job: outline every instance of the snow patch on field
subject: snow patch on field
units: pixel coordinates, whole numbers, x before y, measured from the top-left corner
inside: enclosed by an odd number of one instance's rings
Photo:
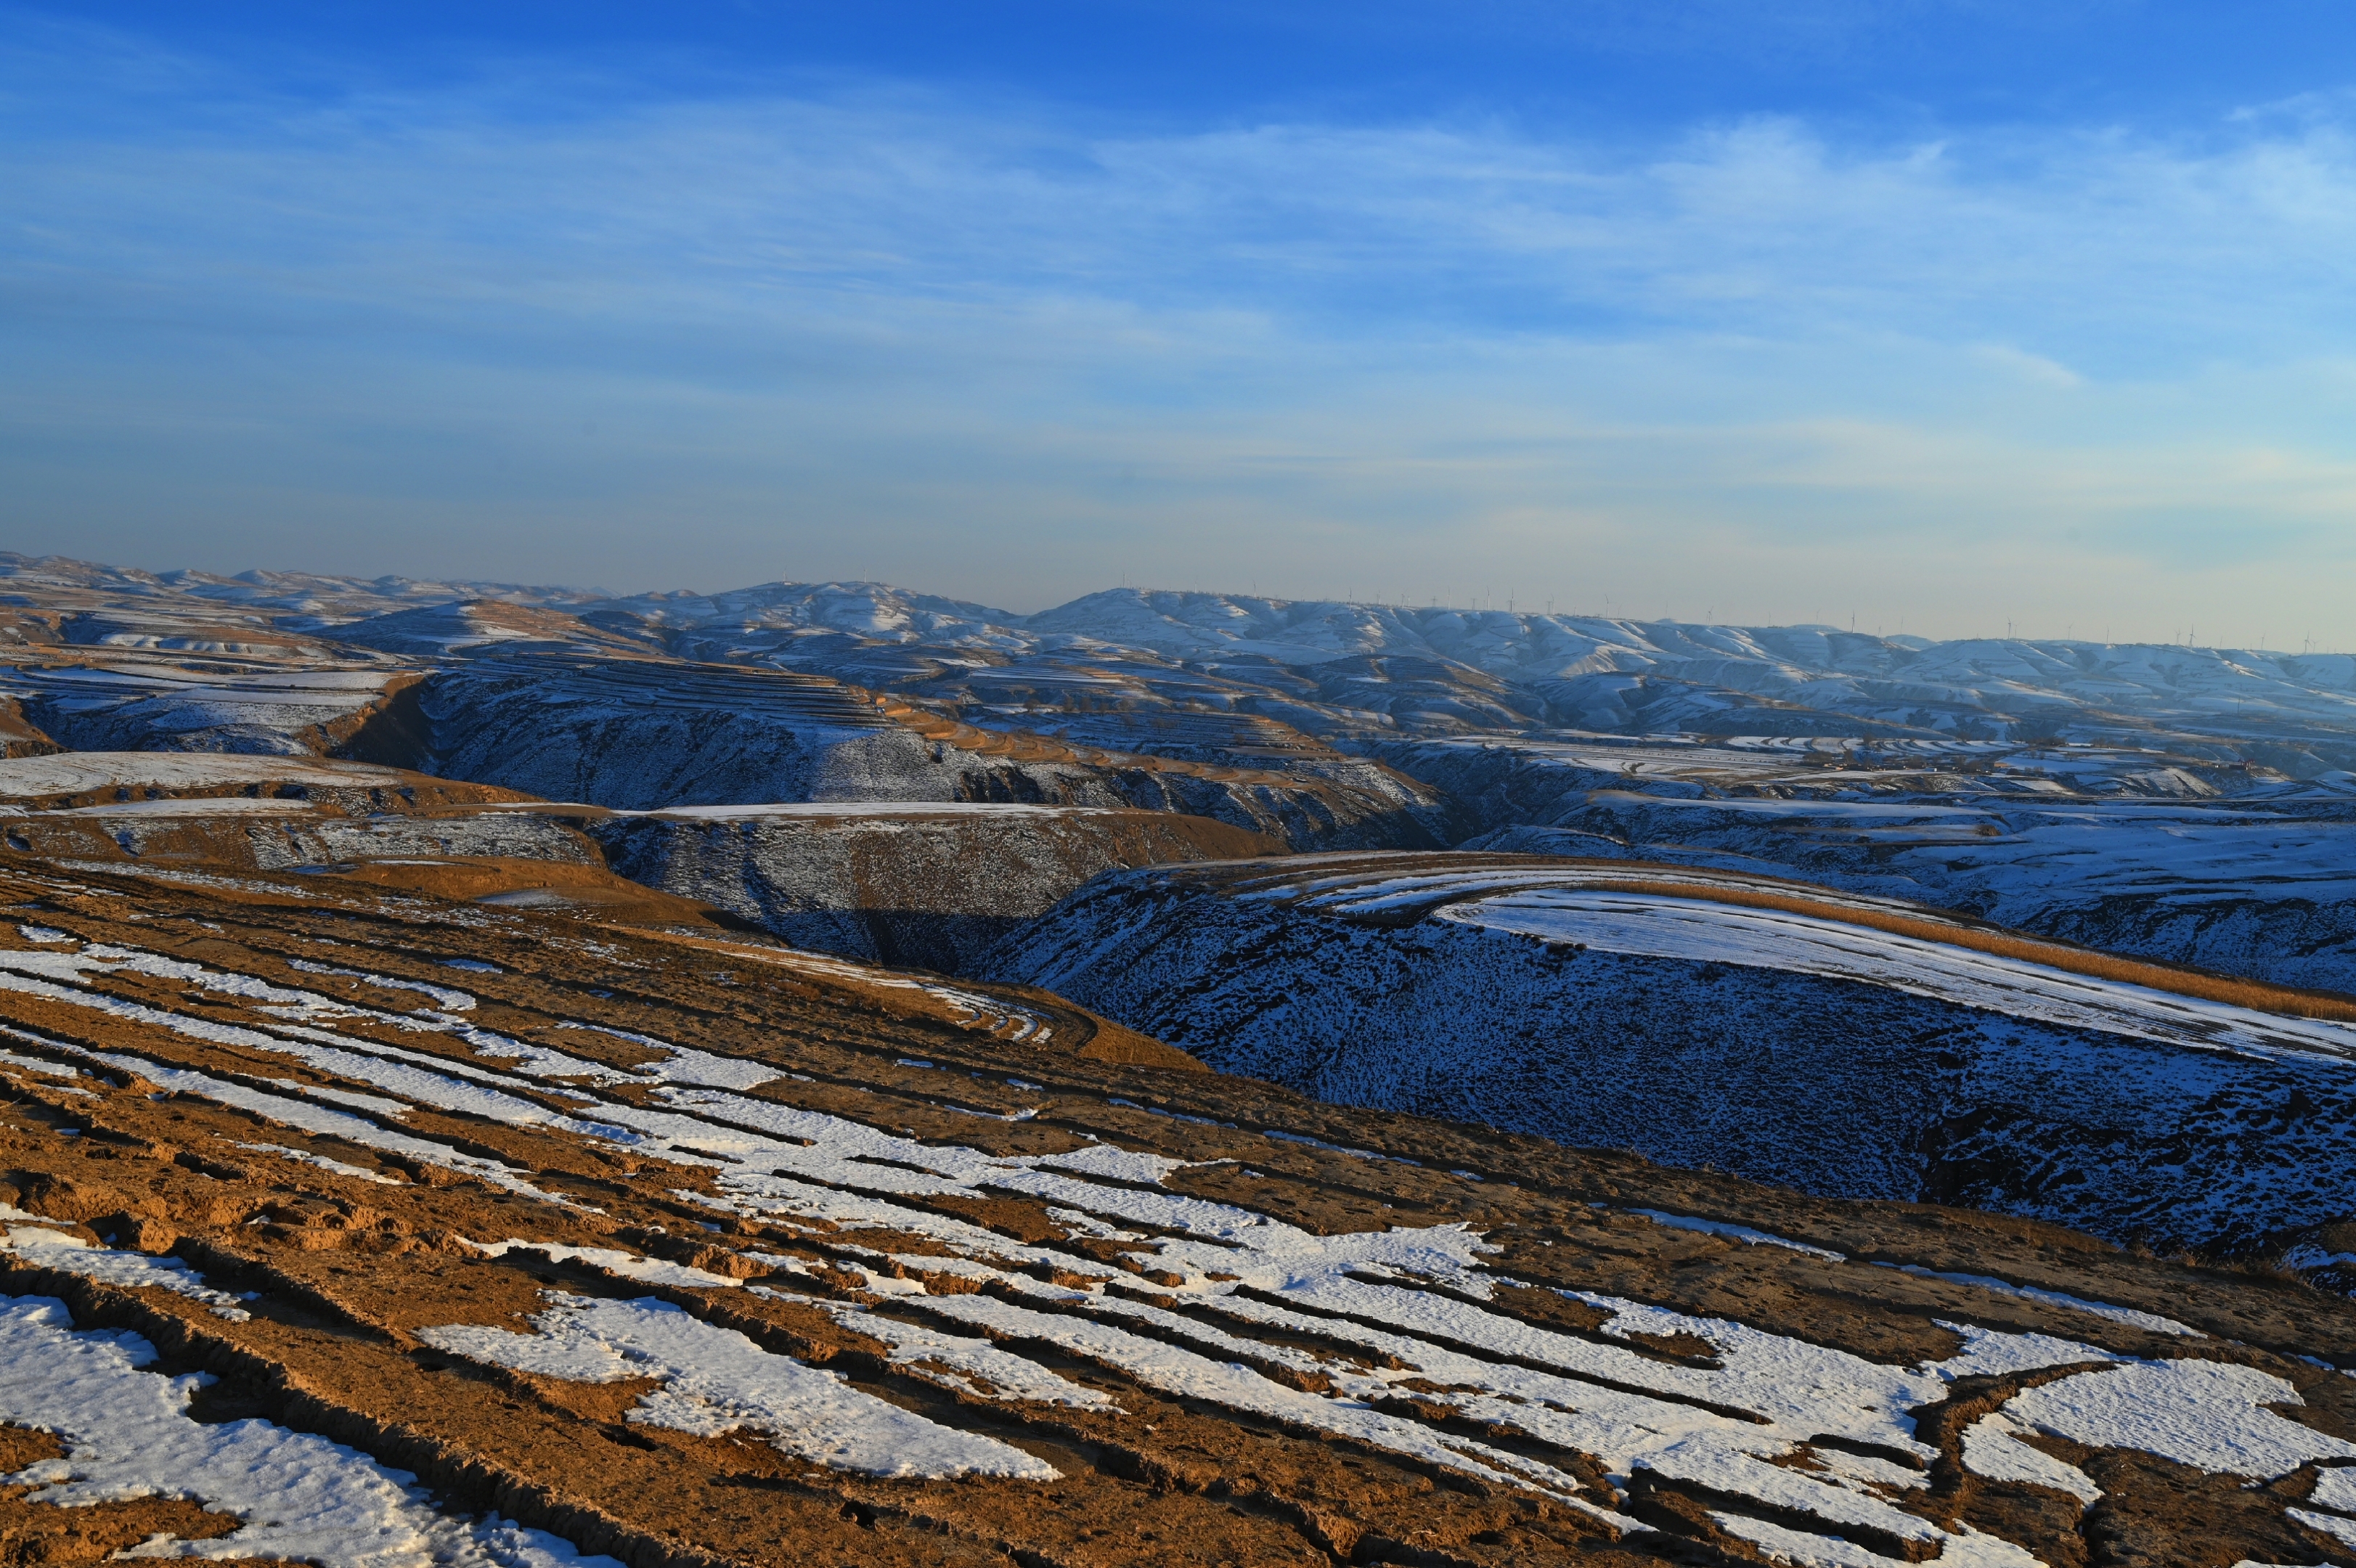
[[[474,1178],[514,1192],[560,1205],[578,1207],[571,1199],[541,1190],[523,1179],[528,1173],[487,1157],[467,1154],[439,1143],[387,1129],[371,1121],[294,1099],[274,1095],[186,1069],[175,1068],[131,1053],[91,1051],[59,1042],[57,1048],[143,1078],[167,1092],[185,1093],[249,1112],[277,1124],[308,1133],[335,1137]]]
[[[358,979],[379,987],[415,992],[425,995],[444,1011],[470,1011],[477,1006],[477,998],[466,992],[420,982],[357,970],[327,965],[299,958],[290,958],[289,965],[301,972]]]
[[[2102,1371],[2083,1373],[2025,1392],[2006,1403],[2002,1411],[2010,1420],[2089,1446],[2138,1448],[2213,1473],[2272,1479],[2319,1458],[2356,1459],[2356,1445],[2276,1414],[2267,1405],[2298,1405],[2299,1396],[2289,1382],[2253,1368],[2206,1360],[2128,1362]]]
[[[197,1274],[177,1259],[100,1247],[73,1235],[50,1228],[55,1222],[0,1203],[0,1222],[6,1223],[0,1248],[30,1265],[77,1275],[102,1284],[127,1288],[154,1287],[208,1303],[217,1316],[241,1322],[250,1317],[234,1296],[205,1285]]]
[[[741,1333],[704,1324],[675,1306],[649,1298],[627,1302],[595,1301],[551,1294],[551,1307],[533,1318],[534,1335],[463,1324],[419,1330],[418,1339],[436,1348],[484,1362],[566,1381],[604,1382],[659,1378],[664,1386],[644,1396],[626,1419],[712,1437],[749,1427],[786,1454],[828,1466],[882,1477],[939,1478],[966,1475],[989,1475],[1043,1481],[1059,1479],[1059,1472],[1032,1455],[984,1436],[947,1428],[848,1385],[838,1374],[764,1351]]]
[[[0,1050],[0,1067],[32,1072],[46,1077],[71,1079],[81,1075],[76,1069],[57,1063],[22,1056]]]
[[[758,1285],[751,1287],[755,1294],[825,1312],[840,1326],[889,1345],[892,1363],[981,1397],[1108,1410],[1119,1409],[1103,1392],[1075,1382],[1035,1362],[993,1346],[989,1340],[951,1335],[899,1320],[852,1304]]]
[[[121,1331],[75,1331],[64,1304],[46,1297],[0,1298],[0,1420],[58,1434],[68,1452],[4,1479],[35,1488],[27,1500],[70,1507],[158,1495],[188,1497],[244,1521],[235,1532],[214,1542],[151,1541],[125,1556],[265,1557],[316,1562],[327,1568],[621,1568],[608,1556],[584,1556],[559,1538],[493,1519],[475,1524],[440,1513],[412,1474],[385,1468],[356,1450],[254,1418],[209,1424],[192,1420],[187,1408],[204,1374],[166,1377],[142,1370],[156,1359],[153,1347],[138,1335]]]
[[[561,1029],[588,1030],[617,1038],[665,1053],[662,1061],[640,1064],[626,1071],[656,1083],[751,1091],[783,1075],[780,1069],[744,1058],[724,1056],[626,1031],[567,1021],[557,1026]],[[576,1061],[564,1072],[579,1071]]]
[[[1563,1292],[1608,1314],[1599,1335],[1558,1333],[1498,1309],[1483,1237],[1461,1224],[1320,1235],[1252,1210],[1165,1189],[1187,1162],[1102,1141],[1058,1155],[997,1154],[916,1138],[783,1100],[790,1079],[763,1064],[601,1028],[660,1057],[631,1071],[481,1031],[445,1012],[397,1019],[180,965],[168,976],[271,1006],[330,1008],[466,1040],[479,1059],[457,1061],[293,1024],[273,1034],[167,1014],[86,988],[129,965],[108,954],[0,954],[0,985],[105,1010],[212,1043],[286,1054],[405,1104],[476,1109],[712,1171],[712,1189],[681,1199],[802,1233],[825,1261],[764,1252],[752,1260],[867,1293],[862,1300],[753,1286],[879,1341],[896,1371],[982,1397],[1100,1408],[1107,1399],[1025,1349],[1046,1345],[1154,1388],[1553,1496],[1635,1528],[1544,1452],[1592,1454],[1622,1494],[1640,1470],[1775,1513],[1738,1531],[1800,1563],[1847,1563],[1847,1532],[1972,1564],[2026,1562],[1996,1539],[1945,1530],[1899,1503],[1928,1480],[1911,1412],[1944,1399],[1960,1378],[2043,1371],[2066,1372],[1974,1425],[1965,1457],[1976,1470],[2086,1492],[2019,1438],[2026,1431],[2142,1447],[2226,1473],[2275,1475],[2356,1450],[2263,1408],[2297,1400],[2288,1384],[2238,1367],[2126,1358],[2072,1339],[1952,1324],[1964,1346],[1944,1362],[1895,1367],[1755,1328],[1594,1293]],[[705,1434],[747,1427],[801,1457],[872,1474],[1053,1477],[1049,1466],[1002,1443],[924,1418],[672,1307],[552,1296],[532,1334],[453,1324],[425,1337],[451,1352],[555,1378],[661,1380],[631,1418]],[[79,1054],[281,1121],[515,1186],[525,1175],[295,1094],[281,1097],[130,1053]],[[1149,1272],[1134,1275],[1068,1245],[1025,1245],[937,1211],[935,1200],[1037,1199],[1073,1237],[1118,1248]],[[714,1289],[735,1280],[628,1253],[507,1240],[480,1250],[535,1249],[654,1284]],[[2164,1332],[2173,1319],[1976,1276],[1936,1277]],[[1836,1252],[1725,1222],[1651,1211],[1648,1219],[1849,1266]],[[1543,1448],[1468,1439],[1384,1403],[1408,1393]],[[531,1082],[555,1076],[581,1084],[577,1115],[541,1105]],[[1664,1360],[1638,1337],[1691,1335],[1709,1347],[1706,1360]],[[595,1091],[654,1079],[648,1104]],[[890,1256],[856,1245],[861,1230],[890,1232]],[[1794,1518],[1824,1520],[1823,1535],[1791,1528]]]
[[[2320,1514],[2309,1509],[2292,1509],[2287,1511],[2290,1517],[2339,1541],[2345,1546],[2356,1549],[2356,1520]]]
[[[2356,1467],[2336,1467],[2321,1470],[2308,1500],[2320,1506],[2356,1515]]]
[[[2019,1441],[2029,1430],[1999,1413],[1984,1416],[1966,1429],[1962,1441],[1962,1456],[1966,1469],[1991,1479],[2035,1484],[2071,1493],[2089,1507],[2102,1497],[2101,1489],[2078,1468]]]
[[[1107,1363],[1159,1392],[1179,1398],[1203,1399],[1219,1405],[1367,1442],[1380,1448],[1450,1466],[1502,1483],[1537,1487],[1590,1512],[1598,1511],[1577,1499],[1577,1478],[1553,1467],[1466,1439],[1449,1439],[1417,1423],[1292,1390],[1232,1362],[1218,1362],[1183,1349],[1079,1317],[1032,1307],[979,1294],[926,1298],[930,1310],[1001,1336],[1048,1344],[1080,1357]]]

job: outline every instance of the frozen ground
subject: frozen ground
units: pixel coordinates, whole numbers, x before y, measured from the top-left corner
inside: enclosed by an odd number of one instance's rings
[[[0,801],[43,801],[58,797],[91,795],[100,799],[147,797],[150,792],[166,792],[173,796],[220,794],[288,784],[350,789],[397,788],[412,780],[400,770],[297,756],[259,764],[252,757],[198,752],[114,752],[89,751],[0,761]]]
[[[347,727],[356,727],[367,711],[385,699],[393,673],[380,667],[339,667],[287,660],[271,667],[189,668],[187,660],[123,652],[90,664],[0,668],[0,697],[15,700],[39,729],[69,750],[217,752],[299,756],[325,752]]]

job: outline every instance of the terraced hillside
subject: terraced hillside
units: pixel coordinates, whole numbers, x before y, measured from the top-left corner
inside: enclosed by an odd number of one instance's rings
[[[15,706],[23,740],[12,740],[8,754],[20,755],[58,748],[86,751],[160,750],[289,755],[322,754],[348,744],[419,677],[415,672],[368,663],[317,647],[236,649],[234,658],[147,651],[143,647],[109,649],[100,657],[45,655],[0,671],[0,691]]]
[[[439,863],[503,861],[537,869],[525,875],[615,883],[594,842],[559,818],[509,807],[540,804],[515,791],[353,762],[244,754],[78,752],[0,762],[0,841],[17,851],[90,868],[138,865],[256,869],[347,869],[362,862],[422,873]]]
[[[954,971],[1105,869],[1280,853],[1282,841],[1178,812],[970,803],[831,803],[624,812],[541,800],[510,790],[349,761],[163,752],[76,752],[0,763],[0,842],[74,868],[324,871],[480,901],[594,907],[609,919],[766,931],[819,951]]]
[[[991,955],[979,972],[1048,987],[1195,1052],[1222,1071],[1254,1073],[1334,1101],[1451,1115],[1845,1196],[1960,1202],[2070,1222],[2117,1239],[2230,1250],[2268,1247],[2356,1211],[2356,1000],[2140,963],[2038,940],[1934,909],[1719,869],[1506,855],[1325,856],[1108,874]]]
[[[640,658],[604,659],[530,653],[484,657],[429,679],[413,693],[415,720],[388,721],[381,749],[356,741],[352,754],[530,792],[547,798],[628,810],[809,801],[1000,802],[1176,811],[1279,836],[1292,846],[1437,846],[1444,816],[1430,791],[1373,763],[1338,758],[1333,779],[1074,747],[1038,736],[991,731],[817,677]]]
[[[2356,1563],[2356,1308],[2279,1277],[2191,1270],[2033,1223],[1933,1209],[1833,1202],[1476,1129],[1321,1105],[1189,1061],[1043,994],[939,984],[777,949],[389,893],[325,878],[73,873],[2,857],[0,938],[0,1531],[26,1560],[80,1561],[114,1550],[350,1563],[1298,1564],[1786,1562],[1820,1564]]]

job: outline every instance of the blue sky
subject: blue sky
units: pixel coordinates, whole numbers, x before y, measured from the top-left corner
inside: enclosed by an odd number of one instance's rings
[[[855,575],[1031,610],[1112,583],[1526,604],[1759,623],[1821,619],[1894,630],[2356,645],[2355,12],[2297,0],[2259,8],[2106,3],[1245,5],[107,5],[0,9],[0,475],[10,547],[145,564],[474,576],[659,589]]]

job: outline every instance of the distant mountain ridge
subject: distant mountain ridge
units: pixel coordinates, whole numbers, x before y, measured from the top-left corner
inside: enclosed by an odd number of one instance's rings
[[[873,582],[771,583],[716,593],[680,592],[624,595],[562,587],[252,571],[228,578],[190,571],[155,573],[66,560],[0,554],[0,603],[79,610],[42,640],[190,647],[236,635],[302,636],[427,654],[461,651],[485,635],[431,634],[432,613],[482,601],[539,613],[494,613],[487,640],[543,639],[631,646],[705,662],[781,666],[954,700],[1005,701],[974,691],[974,673],[1027,665],[1051,687],[1071,687],[1070,667],[1126,662],[1151,672],[1179,665],[1251,688],[1272,685],[1310,707],[1297,714],[1274,692],[1243,709],[1329,734],[1358,711],[1373,727],[1462,733],[1551,727],[1607,732],[2113,741],[2144,729],[2235,740],[2356,736],[2356,656],[2076,640],[1892,638],[1816,626],[1740,626],[1130,589],[1106,590],[1031,615]],[[1185,699],[1197,707],[1237,709],[1231,692]],[[1430,701],[1404,690],[1418,682],[1448,688]],[[166,622],[143,635],[132,621]]]

